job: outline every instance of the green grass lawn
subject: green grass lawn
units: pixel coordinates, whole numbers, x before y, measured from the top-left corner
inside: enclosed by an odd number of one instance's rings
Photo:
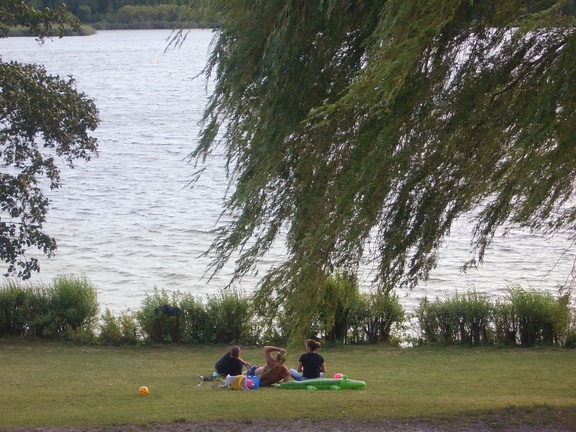
[[[484,348],[419,348],[405,349],[382,346],[364,346],[321,348],[330,375],[339,372],[366,382],[366,389],[334,391],[283,390],[268,388],[246,391],[233,391],[219,388],[212,382],[201,382],[197,376],[211,374],[214,363],[229,347],[189,347],[167,346],[139,347],[96,347],[37,342],[26,342],[0,339],[0,427],[139,424],[227,419],[353,418],[432,419],[437,421],[495,415],[499,412],[514,412],[520,422],[545,421],[559,418],[576,426],[576,351],[558,348],[512,349]],[[242,358],[256,364],[262,364],[262,349],[243,347]],[[289,353],[288,366],[296,366],[300,352]],[[139,396],[138,390],[143,384],[151,390],[149,396]]]

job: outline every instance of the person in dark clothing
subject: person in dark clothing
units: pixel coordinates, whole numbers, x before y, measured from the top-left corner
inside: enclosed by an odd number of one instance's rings
[[[326,365],[322,356],[315,351],[321,346],[320,342],[310,339],[308,339],[305,346],[306,352],[300,356],[298,367],[297,369],[290,369],[290,376],[296,381],[301,381],[306,379],[310,379],[323,377],[326,371]]]
[[[230,352],[228,352],[216,362],[215,367],[216,372],[222,376],[232,375],[231,376],[241,375],[243,371],[243,367],[251,367],[250,363],[246,362],[240,357],[241,351],[239,346],[235,345],[231,347]]]

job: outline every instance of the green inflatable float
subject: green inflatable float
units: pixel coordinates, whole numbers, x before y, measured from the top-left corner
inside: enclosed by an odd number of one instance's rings
[[[276,388],[283,389],[295,389],[318,390],[330,390],[353,389],[360,389],[365,387],[366,385],[364,381],[353,380],[349,380],[346,375],[345,375],[340,378],[319,378],[300,381],[290,381],[277,385]]]

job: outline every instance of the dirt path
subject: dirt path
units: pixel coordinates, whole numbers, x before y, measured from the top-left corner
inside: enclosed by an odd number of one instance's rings
[[[162,424],[80,427],[5,428],[0,428],[1,432],[161,432],[238,432],[242,431],[261,432],[375,432],[389,431],[410,432],[496,432],[510,431],[525,432],[564,432],[576,430],[570,421],[545,419],[543,424],[536,419],[519,418],[511,412],[509,416],[499,414],[483,418],[452,421],[434,420],[429,422],[421,421],[403,421],[384,419],[346,419],[312,420],[308,419],[296,420],[254,420],[195,422],[189,422]]]

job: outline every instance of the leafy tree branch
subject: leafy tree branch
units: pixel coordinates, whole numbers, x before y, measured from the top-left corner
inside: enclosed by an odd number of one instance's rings
[[[0,57],[0,259],[9,265],[6,274],[29,279],[32,272],[41,270],[38,259],[26,255],[27,249],[36,248],[49,257],[56,251],[56,240],[42,231],[49,207],[49,202],[42,191],[43,187],[58,188],[60,184],[59,160],[73,168],[75,160],[81,159],[88,160],[97,154],[97,141],[90,134],[97,126],[99,121],[97,109],[93,101],[84,94],[76,90],[74,80],[48,75],[43,66],[22,64],[15,62],[3,62]],[[41,38],[54,35],[63,35],[71,16],[62,8],[39,11],[29,7],[21,0],[4,1],[0,7],[0,32],[16,24],[27,26]]]

